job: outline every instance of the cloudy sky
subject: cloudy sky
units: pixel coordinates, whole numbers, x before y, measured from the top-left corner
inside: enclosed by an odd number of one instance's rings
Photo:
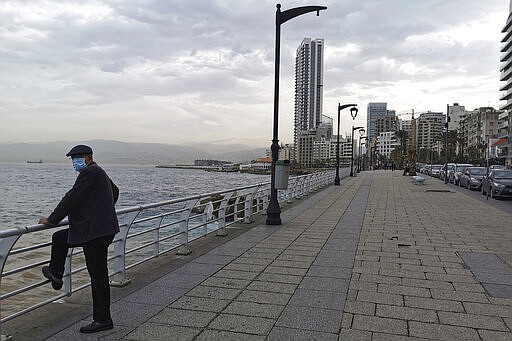
[[[254,146],[269,146],[272,138],[275,16],[276,1],[261,0],[0,0],[0,142],[35,142],[89,139],[112,139],[131,142],[156,142],[177,144],[201,142],[222,143],[241,143]],[[348,111],[342,111],[341,132],[348,133],[352,124],[365,124],[367,102],[385,102],[398,113],[430,111],[445,111],[446,104],[457,102],[470,110],[480,106],[499,106],[499,47],[509,8],[509,0],[349,0],[283,1],[282,9],[308,5],[321,5],[329,7],[318,16],[311,12],[283,24],[281,47],[280,141],[286,143],[293,141],[294,64],[295,51],[304,37],[325,38],[324,114],[336,118],[338,103],[357,103],[361,109],[354,123]]]

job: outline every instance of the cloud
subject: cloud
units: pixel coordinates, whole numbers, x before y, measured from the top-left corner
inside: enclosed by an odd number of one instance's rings
[[[83,138],[114,138],[125,141],[172,143],[229,139],[267,145],[271,139],[272,125],[274,65],[275,1],[265,0],[228,1],[176,0],[81,0],[29,0],[25,1],[3,0],[0,7],[0,140],[17,142]],[[329,7],[318,16],[311,13],[289,21],[282,26],[280,94],[280,141],[292,141],[295,51],[304,37],[325,38],[324,112],[334,117],[338,102],[357,102],[360,108],[357,120],[364,121],[366,104],[371,101],[387,101],[390,108],[399,111],[411,109],[441,111],[448,102],[458,102],[470,108],[482,105],[498,105],[500,32],[508,15],[508,1],[440,0],[410,1],[355,0],[318,2]],[[290,7],[310,5],[307,0],[283,4],[283,11]],[[343,117],[342,131],[348,132],[352,123],[350,118]]]

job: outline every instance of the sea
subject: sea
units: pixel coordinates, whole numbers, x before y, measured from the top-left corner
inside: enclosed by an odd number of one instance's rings
[[[118,165],[100,164],[121,191],[116,205],[117,209],[152,203],[199,194],[204,194],[237,187],[269,182],[271,176],[231,172],[211,172],[195,169],[157,168],[152,165]],[[40,217],[49,215],[66,192],[72,187],[77,175],[70,162],[65,164],[37,163],[0,163],[0,230],[23,227],[37,224]],[[2,300],[0,314],[2,318],[35,304],[56,294],[48,284],[7,299]],[[27,287],[42,280],[41,269],[37,267],[12,276],[2,277],[0,294],[8,293],[23,287]],[[48,259],[48,251],[36,250],[28,253],[10,257],[4,271],[28,264],[40,262]],[[15,247],[28,247],[49,239],[53,230],[38,232],[25,235],[17,242]],[[85,274],[80,273],[73,276],[75,285],[80,285],[89,280]],[[73,256],[74,268],[83,267],[83,259]]]
[[[158,168],[153,165],[105,165],[97,163],[104,169],[120,190],[120,194],[116,207],[118,209],[205,193],[266,182],[270,181],[271,176],[232,172],[211,172],[197,169]],[[37,224],[40,217],[49,215],[63,196],[73,185],[78,173],[73,169],[71,163],[60,164],[44,163],[0,163],[0,230]]]

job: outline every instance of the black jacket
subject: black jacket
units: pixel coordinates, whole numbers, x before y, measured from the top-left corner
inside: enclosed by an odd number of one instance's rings
[[[59,223],[62,219],[68,216],[69,222],[68,244],[78,246],[97,238],[116,234],[119,230],[117,217],[114,206],[119,194],[119,189],[111,180],[103,169],[93,162],[79,174],[72,188],[66,193],[57,206],[48,218],[49,222],[55,225]]]

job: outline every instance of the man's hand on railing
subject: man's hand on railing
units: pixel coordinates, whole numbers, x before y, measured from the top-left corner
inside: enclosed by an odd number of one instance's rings
[[[39,220],[39,224],[50,225],[51,225],[51,224],[48,219],[47,217],[40,217]]]

